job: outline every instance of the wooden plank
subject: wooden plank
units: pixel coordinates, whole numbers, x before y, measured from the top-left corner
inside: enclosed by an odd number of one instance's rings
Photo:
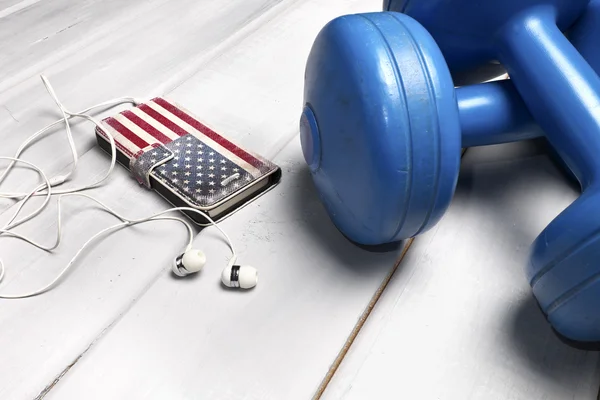
[[[565,345],[556,338],[537,307],[523,273],[528,256],[530,243],[552,219],[579,195],[566,181],[546,155],[531,142],[467,150],[464,158],[457,192],[450,209],[438,226],[416,240],[326,391],[323,399],[407,398],[430,399],[529,399],[594,399],[600,384],[600,359],[598,353],[579,351]]]
[[[8,17],[25,9],[41,1],[42,0],[0,0],[0,19]]]
[[[278,341],[254,349],[279,362],[287,356],[279,352],[290,341],[297,344],[289,359],[298,361],[283,371],[275,364],[262,364],[254,376],[263,387],[273,386],[274,397],[290,389],[309,394],[315,387],[400,250],[375,255],[349,245],[329,223],[312,189],[299,150],[296,134],[304,64],[312,39],[327,21],[342,13],[367,10],[372,4],[366,0],[321,2],[280,2],[252,0],[215,6],[214,2],[154,2],[156,9],[147,9],[122,27],[108,17],[92,29],[107,33],[103,39],[89,44],[74,36],[70,45],[62,57],[43,66],[60,96],[68,106],[86,105],[121,95],[151,96],[162,92],[197,113],[212,126],[245,145],[273,158],[292,141],[287,153],[277,158],[286,172],[282,186],[226,221],[225,227],[236,242],[242,258],[261,269],[261,287],[248,294],[221,291],[217,278],[227,253],[222,242],[208,230],[199,241],[213,260],[204,275],[189,281],[173,280],[168,271],[171,259],[181,250],[185,239],[183,229],[170,221],[122,231],[93,247],[58,288],[40,297],[19,301],[2,301],[0,324],[11,329],[0,330],[0,347],[5,361],[0,366],[0,399],[19,399],[51,394],[63,385],[55,385],[78,370],[82,354],[96,355],[95,346],[131,315],[142,315],[142,310],[130,313],[140,299],[160,303],[175,293],[160,309],[179,308],[178,293],[186,293],[188,304],[171,316],[178,330],[208,334],[196,350],[209,352],[214,334],[235,330],[240,321],[252,324],[247,337],[264,337],[266,325],[281,331]],[[71,257],[86,238],[115,221],[77,198],[69,200],[65,212],[64,241],[57,253],[45,254],[12,239],[0,239],[0,253],[8,268],[3,294],[32,289],[48,281]],[[57,116],[33,69],[25,75],[5,79],[0,101],[10,111],[0,111],[0,132],[4,154],[10,154],[33,131]],[[141,188],[120,168],[108,184],[91,192],[125,214],[139,217],[168,207],[163,200]],[[90,124],[78,124],[73,131],[82,155],[76,182],[89,182],[107,167],[107,157],[96,147]],[[67,170],[70,158],[62,132],[43,140],[25,155],[53,174]],[[38,220],[17,230],[50,243],[56,228],[54,205]],[[20,170],[2,189],[16,190],[31,187],[34,175]],[[150,42],[131,47],[133,35],[147,34]],[[280,57],[278,75],[270,74],[273,53]],[[4,202],[0,223],[9,217],[10,206]],[[131,352],[133,362],[144,362],[145,354]],[[26,18],[34,6],[10,17]],[[219,369],[216,352],[206,357],[214,359],[215,371]],[[125,391],[135,388],[110,385],[106,386]],[[238,360],[242,367],[245,355],[240,352]],[[225,345],[218,336],[214,345]],[[281,302],[295,292],[288,304]],[[99,361],[99,368],[113,368]],[[190,360],[190,372],[198,360]],[[70,380],[76,386],[79,375]],[[161,365],[151,373],[161,373]],[[148,330],[159,330],[151,323]],[[319,328],[306,332],[305,327]]]
[[[60,74],[67,69],[75,73],[66,77],[72,84],[87,80],[90,86],[98,82],[92,78],[104,74],[105,81],[120,79],[125,82],[132,80],[133,72],[142,73],[156,65],[160,66],[155,72],[166,72],[176,76],[184,68],[194,69],[193,61],[218,45],[271,8],[283,0],[251,0],[244,2],[233,1],[219,4],[206,0],[195,1],[185,0],[174,2],[167,0],[121,2],[117,1],[95,1],[74,2],[67,0],[58,0],[51,2],[39,2],[5,18],[0,29],[2,56],[12,62],[2,64],[2,79],[0,83],[0,93],[44,71]],[[151,88],[166,78],[149,74],[154,79],[145,79],[145,88]],[[84,70],[93,72],[90,77],[77,68],[80,63],[86,64]],[[101,96],[98,92],[115,88],[96,87],[94,93]],[[105,69],[121,67],[117,72]],[[80,86],[73,91],[82,91]]]

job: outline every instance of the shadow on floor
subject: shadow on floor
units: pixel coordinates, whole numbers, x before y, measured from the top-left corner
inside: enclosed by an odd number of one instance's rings
[[[525,142],[469,149],[464,157],[455,195],[455,201],[467,202],[472,207],[484,208],[486,213],[494,215],[496,235],[510,239],[516,248],[530,245],[545,227],[549,223],[579,195],[579,187],[562,168],[560,164],[548,156],[548,147],[545,140],[538,139]],[[553,201],[547,204],[543,200],[547,196],[552,196]]]
[[[506,346],[515,356],[521,358],[537,373],[544,376],[554,383],[564,382],[565,386],[581,380],[581,376],[587,374],[597,376],[597,380],[600,384],[600,358],[597,352],[580,350],[566,344],[554,332],[539,308],[533,296],[528,296],[511,309],[507,321],[510,331],[510,346]],[[595,372],[590,367],[596,365]]]
[[[475,149],[469,149],[464,159],[455,197],[465,204],[485,213],[487,222],[494,221],[493,230],[489,233],[503,239],[503,247],[516,251],[512,259],[520,261],[505,265],[506,272],[513,276],[523,276],[520,287],[528,286],[524,272],[528,258],[530,245],[546,226],[551,221],[579,195],[579,185],[562,168],[561,163],[549,157],[547,143],[541,140]],[[600,369],[600,358],[597,353],[583,351],[565,343],[555,334],[532,294],[507,310],[506,321],[510,330],[509,343],[505,347],[517,357],[521,358],[529,364],[533,371],[548,378],[552,382],[562,382],[567,386],[579,380],[582,374],[591,374],[590,366],[597,365]],[[553,201],[545,202],[549,197]]]
[[[378,269],[388,269],[392,267],[400,255],[405,244],[403,241],[380,246],[365,246],[354,243],[344,236],[333,224],[319,199],[307,166],[303,165],[299,168],[295,168],[285,175],[285,179],[292,180],[293,191],[294,195],[289,197],[289,206],[298,219],[302,221],[302,228],[308,231],[306,236],[314,240],[316,246],[326,250],[331,256],[340,260],[340,264],[345,266],[352,271],[362,275],[374,272]]]

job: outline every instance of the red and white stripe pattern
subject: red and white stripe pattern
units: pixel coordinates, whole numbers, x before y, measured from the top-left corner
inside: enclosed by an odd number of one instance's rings
[[[157,143],[167,144],[187,134],[193,135],[257,178],[262,175],[261,171],[265,169],[266,163],[232,143],[199,121],[189,112],[177,105],[163,98],[159,97],[139,106],[103,120],[104,129],[114,137],[117,148],[131,159],[142,153],[142,151]],[[99,131],[106,138],[106,132]]]

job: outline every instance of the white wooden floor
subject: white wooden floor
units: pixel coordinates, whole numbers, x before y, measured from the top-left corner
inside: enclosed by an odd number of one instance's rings
[[[24,139],[59,116],[38,75],[45,72],[66,106],[77,109],[114,97],[164,95],[184,105],[220,131],[245,146],[275,160],[284,170],[282,184],[223,222],[244,262],[260,268],[260,284],[249,293],[223,290],[218,279],[228,251],[213,229],[205,230],[195,243],[206,251],[210,262],[200,276],[187,280],[173,279],[169,263],[185,243],[185,231],[169,221],[118,232],[89,250],[58,288],[38,298],[0,302],[0,399],[307,399],[323,392],[323,399],[594,399],[600,384],[599,354],[574,350],[556,341],[531,299],[522,271],[529,242],[576,194],[547,158],[529,143],[468,150],[460,186],[451,210],[435,230],[416,239],[366,323],[362,325],[374,297],[400,257],[404,245],[373,253],[349,244],[332,226],[318,201],[300,152],[297,123],[302,97],[304,64],[315,35],[324,24],[340,14],[378,10],[381,2],[369,0],[234,0],[223,2],[204,0],[0,0],[0,155],[12,155]],[[0,255],[9,269],[0,293],[19,292],[37,287],[58,272],[88,237],[115,221],[83,200],[70,199],[65,214],[64,241],[59,250],[49,255],[10,238],[0,237]],[[125,214],[137,217],[168,207],[164,201],[140,187],[120,168],[106,185],[91,192]],[[73,129],[81,156],[76,182],[89,182],[108,166],[108,157],[96,146],[92,126],[82,122]],[[63,131],[57,130],[24,154],[51,174],[67,169],[71,161]],[[56,228],[54,205],[41,218],[17,230],[50,243]],[[26,190],[35,183],[35,175],[20,169],[0,190]],[[0,200],[0,223],[8,219],[14,203]],[[362,327],[352,346],[353,334]]]

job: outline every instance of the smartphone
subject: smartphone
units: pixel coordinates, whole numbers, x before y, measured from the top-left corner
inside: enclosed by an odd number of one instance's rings
[[[202,211],[216,221],[221,220],[278,184],[281,179],[281,169],[272,162],[237,145],[209,127],[189,111],[174,102],[162,97],[158,97],[103,120],[102,127],[95,128],[98,145],[110,155],[111,149],[108,133],[114,138],[117,151],[117,161],[129,170],[138,183],[156,192],[176,207],[189,207]],[[190,219],[199,224],[207,224],[207,220],[197,213],[189,211],[183,211]]]

